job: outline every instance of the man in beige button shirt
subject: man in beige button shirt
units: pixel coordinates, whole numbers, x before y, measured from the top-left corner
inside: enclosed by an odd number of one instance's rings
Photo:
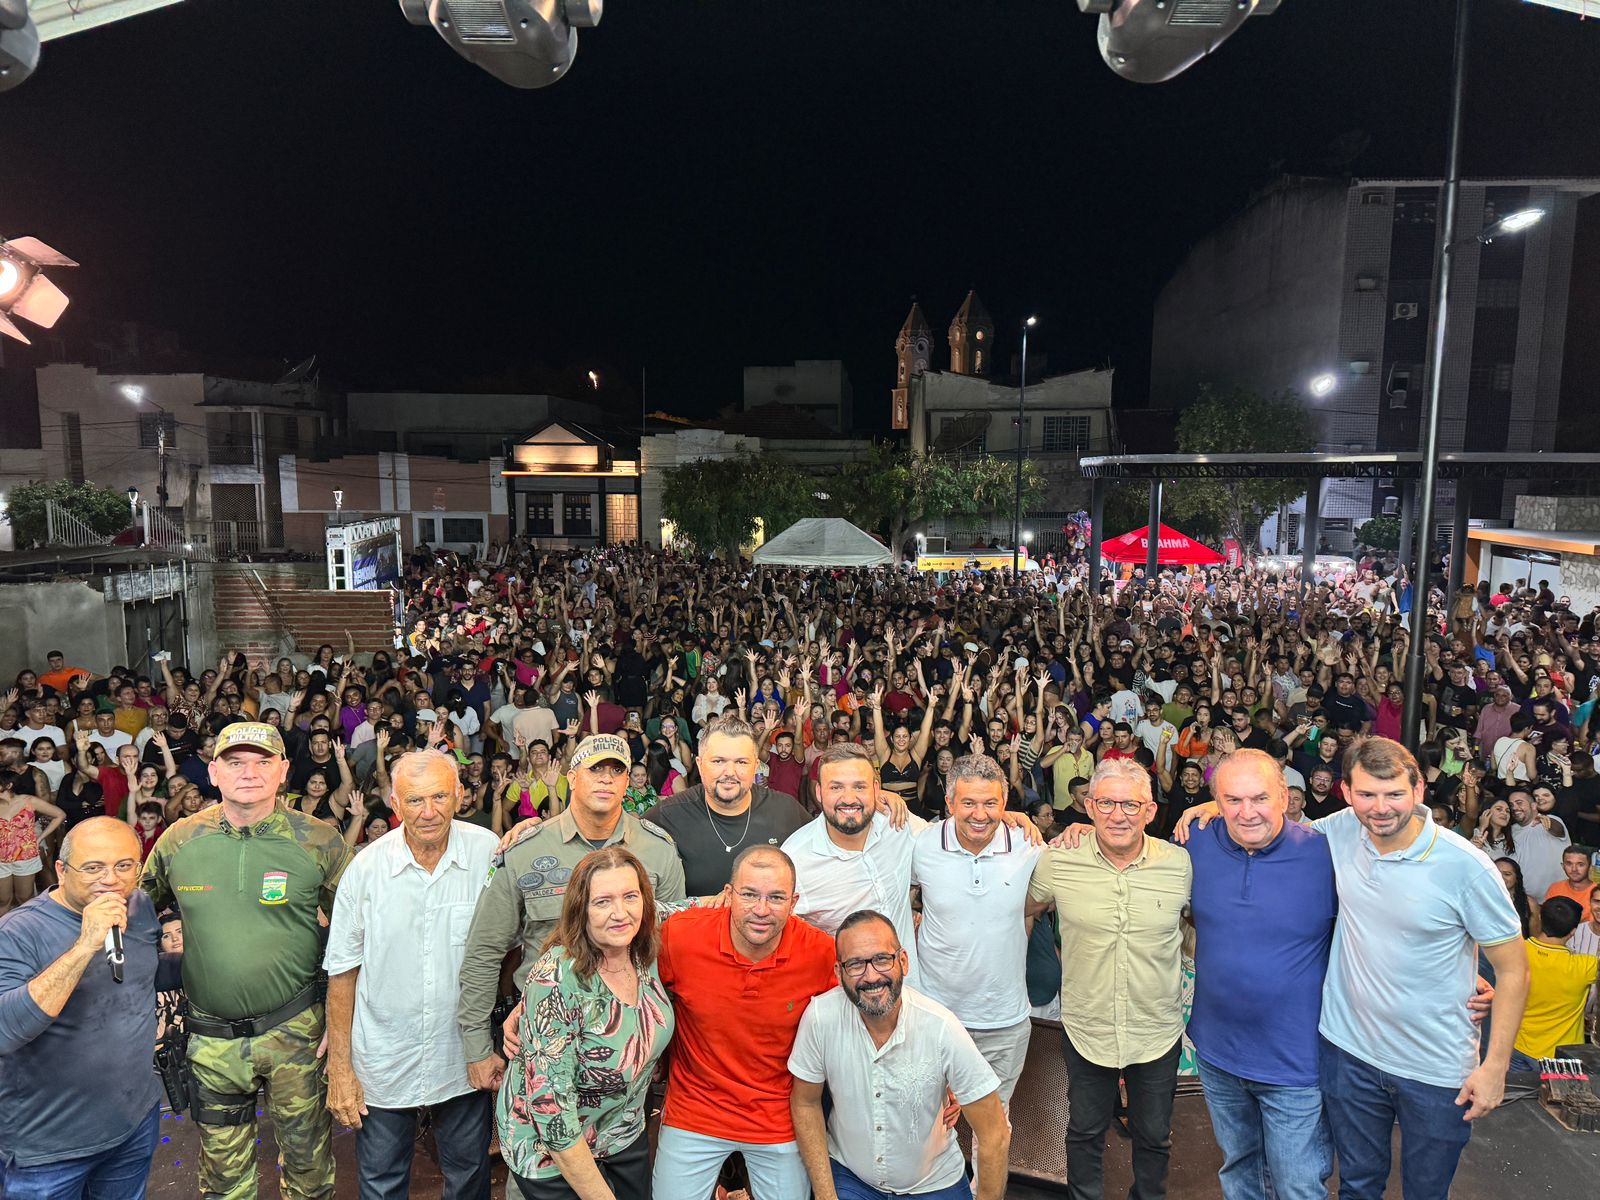
[[[1166,1194],[1171,1122],[1183,1025],[1181,998],[1181,918],[1191,890],[1191,862],[1185,849],[1146,837],[1144,829],[1156,816],[1148,772],[1129,758],[1103,761],[1092,777],[1087,808],[1095,831],[1072,848],[1053,847],[1037,865],[1030,884],[1028,913],[1035,914],[1056,906],[1062,944],[1062,994],[1063,1051],[1069,1074],[1068,1184],[1071,1200],[1102,1200],[1105,1138],[1117,1098],[1119,1077],[1126,1082],[1135,1195],[1141,1200],[1163,1200]]]

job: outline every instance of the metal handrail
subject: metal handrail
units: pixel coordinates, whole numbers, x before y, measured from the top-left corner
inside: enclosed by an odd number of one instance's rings
[[[249,583],[253,583],[256,596],[273,621],[274,631],[282,636],[292,637],[292,631],[283,611],[273,598],[264,581],[256,570],[252,568],[243,573]]]
[[[113,539],[97,533],[81,519],[52,499],[45,499],[46,532],[45,545],[55,547],[92,548],[110,545]]]

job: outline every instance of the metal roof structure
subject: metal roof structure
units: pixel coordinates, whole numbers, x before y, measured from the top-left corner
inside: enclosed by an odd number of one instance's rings
[[[30,9],[42,41],[48,41],[75,33],[87,31],[114,22],[175,4],[180,0],[31,0]]]
[[[1420,478],[1424,455],[1413,451],[1348,454],[1292,453],[1288,454],[1170,454],[1095,456],[1080,459],[1082,475],[1090,479],[1150,480],[1195,478],[1216,479]],[[1443,479],[1551,479],[1600,481],[1600,454],[1541,452],[1451,452],[1438,457],[1438,476]]]

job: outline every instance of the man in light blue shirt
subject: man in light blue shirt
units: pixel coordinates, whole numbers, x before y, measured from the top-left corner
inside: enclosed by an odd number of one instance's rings
[[[1434,823],[1423,801],[1424,780],[1414,757],[1396,742],[1374,736],[1358,743],[1346,754],[1343,787],[1350,807],[1315,823],[1331,849],[1341,905],[1322,1005],[1320,1072],[1326,1110],[1339,1160],[1341,1198],[1345,1200],[1381,1200],[1390,1172],[1393,1125],[1401,1127],[1403,1184],[1407,1200],[1445,1200],[1473,1121],[1499,1106],[1513,1041],[1528,992],[1528,967],[1517,918],[1494,864],[1467,841]],[[1476,990],[1476,959],[1479,946],[1497,972],[1489,1047],[1479,1063],[1478,1032],[1465,1006]]]

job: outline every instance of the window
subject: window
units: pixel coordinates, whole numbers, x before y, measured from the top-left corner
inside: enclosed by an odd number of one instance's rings
[[[1521,283],[1520,279],[1498,278],[1479,278],[1475,305],[1479,308],[1490,308],[1513,309],[1519,306]]]
[[[552,492],[536,492],[527,494],[525,511],[528,535],[551,537],[554,533],[554,500]]]
[[[634,541],[639,538],[638,509],[638,496],[631,494],[607,494],[606,499],[607,541],[616,542]]]
[[[420,544],[433,544],[437,539],[437,523],[434,518],[426,517],[418,517],[415,522],[416,532],[416,541]]]
[[[1512,390],[1513,374],[1513,365],[1509,363],[1496,363],[1492,370],[1490,385],[1492,391],[1498,393],[1508,393]]]
[[[70,482],[81,484],[85,481],[80,415],[75,412],[62,412],[63,439],[65,454],[65,470]]]
[[[592,514],[592,496],[587,494],[564,494],[564,533],[568,536],[593,536]]]
[[[974,370],[980,373],[983,369],[983,351],[980,349],[975,351],[974,360]],[[982,339],[982,331],[978,331],[977,338]]]
[[[1090,448],[1090,418],[1086,415],[1048,415],[1044,417],[1042,451],[1082,454]]]
[[[206,417],[207,444],[210,463],[214,465],[255,465],[255,457],[252,418],[250,412],[207,412]]]
[[[140,448],[149,449],[157,448],[160,440],[158,431],[164,429],[166,446],[171,450],[176,444],[176,435],[177,425],[175,415],[168,413],[140,412],[138,415],[139,437]]]
[[[441,521],[442,528],[441,541],[445,543],[484,543],[484,523],[482,517],[443,517]]]

